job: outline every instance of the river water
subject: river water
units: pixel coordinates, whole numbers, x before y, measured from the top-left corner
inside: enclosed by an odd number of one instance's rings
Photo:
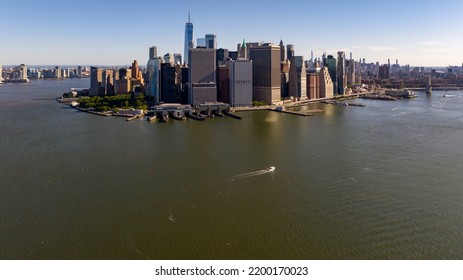
[[[463,91],[435,92],[430,96],[420,92],[417,99],[397,101],[358,100],[367,107],[344,107],[316,103],[308,109],[320,108],[326,112],[306,117],[267,111],[239,113],[244,119],[218,118],[203,122],[191,120],[150,123],[140,120],[126,122],[124,118],[97,116],[77,111],[55,101],[55,97],[72,87],[88,87],[89,79],[34,81],[28,84],[0,84],[0,259],[459,259],[463,258]],[[265,172],[269,166],[276,166],[275,172]]]

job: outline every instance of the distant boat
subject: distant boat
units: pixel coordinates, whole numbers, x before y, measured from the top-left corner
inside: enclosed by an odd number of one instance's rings
[[[266,171],[271,172],[275,170],[275,168],[276,167],[272,166],[268,168],[267,167]]]

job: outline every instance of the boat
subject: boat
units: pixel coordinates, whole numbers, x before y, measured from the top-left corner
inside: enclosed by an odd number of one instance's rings
[[[271,172],[275,170],[275,167],[274,166],[270,166],[270,167],[266,169],[266,171]]]

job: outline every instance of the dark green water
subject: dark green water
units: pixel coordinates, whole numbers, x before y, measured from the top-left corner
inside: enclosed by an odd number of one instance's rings
[[[183,122],[172,120],[167,124],[137,120],[127,123],[124,118],[106,118],[75,111],[52,100],[71,87],[88,87],[89,80],[34,81],[29,84],[0,84],[0,259],[463,259],[463,91],[435,92],[430,97],[421,92],[417,99],[393,102],[360,100],[368,107],[339,107],[331,105],[311,105],[327,111],[311,118],[266,111],[241,113],[242,121],[230,118]],[[270,166],[276,166],[275,172],[263,172]]]

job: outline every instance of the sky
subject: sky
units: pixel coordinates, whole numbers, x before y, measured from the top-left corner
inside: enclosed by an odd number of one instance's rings
[[[234,0],[230,1],[214,0],[207,1],[163,0],[78,0],[74,1],[52,0],[0,0],[0,65],[17,65],[23,63],[30,65],[128,65],[135,59],[143,66],[148,59],[149,47],[157,45],[159,57],[169,53],[183,53],[184,27],[191,9],[191,20],[194,25],[194,38],[203,38],[205,34],[217,34],[218,47],[236,51],[237,42],[270,42],[276,44],[282,39],[285,44],[294,44],[296,54],[308,59],[312,50],[315,57],[321,57],[323,51],[336,56],[337,51],[345,51],[348,58],[351,51],[354,59],[365,58],[367,62],[394,63],[398,59],[400,65],[431,66],[463,65],[463,1],[457,0],[293,0]]]

